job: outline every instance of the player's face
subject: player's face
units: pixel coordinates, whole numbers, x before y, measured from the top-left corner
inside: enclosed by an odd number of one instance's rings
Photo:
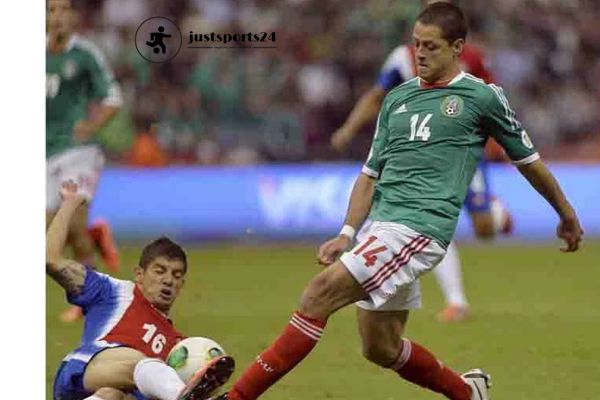
[[[451,44],[443,38],[441,28],[435,25],[427,25],[417,22],[413,30],[413,40],[415,47],[415,54],[418,76],[428,82],[433,83],[445,77],[451,69],[457,66],[459,53],[461,53],[464,42],[461,38]]]
[[[158,309],[163,312],[167,313],[180,292],[185,280],[185,266],[183,262],[179,260],[175,260],[160,256],[156,258],[144,269],[138,266],[135,269],[135,281],[139,286],[145,297]]]
[[[57,35],[66,35],[71,32],[74,18],[74,14],[72,9],[70,0],[49,0],[47,4],[47,21],[49,34],[50,33]]]

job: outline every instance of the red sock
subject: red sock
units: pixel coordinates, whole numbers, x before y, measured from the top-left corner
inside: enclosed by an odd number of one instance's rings
[[[242,376],[234,385],[227,397],[231,400],[253,400],[257,398],[306,357],[315,346],[320,338],[326,323],[321,321],[304,316],[297,311],[282,334],[271,346],[257,357],[255,362],[244,372]]]
[[[390,368],[396,371],[403,378],[411,382],[436,392],[443,394],[448,398],[452,400],[471,400],[471,389],[469,385],[465,383],[459,375],[439,362],[432,353],[418,344],[403,338],[403,344],[402,349],[398,358]]]

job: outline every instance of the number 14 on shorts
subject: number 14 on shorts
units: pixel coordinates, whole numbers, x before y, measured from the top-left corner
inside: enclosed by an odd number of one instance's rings
[[[371,235],[368,239],[361,244],[353,253],[355,255],[362,255],[365,261],[365,266],[368,267],[375,265],[377,258],[377,254],[386,251],[387,247],[384,245],[376,246],[378,247],[368,248],[377,240],[377,236]]]

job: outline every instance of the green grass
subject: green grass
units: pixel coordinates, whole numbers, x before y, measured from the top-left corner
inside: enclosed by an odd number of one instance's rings
[[[600,245],[589,241],[581,252],[569,255],[561,254],[555,246],[462,246],[461,250],[466,286],[474,317],[465,324],[446,326],[434,322],[434,315],[442,305],[441,296],[431,275],[422,279],[424,307],[411,315],[407,336],[425,345],[447,364],[459,371],[481,366],[493,374],[494,386],[491,393],[493,399],[561,400],[566,399],[591,400],[600,398],[600,267]],[[238,361],[237,377],[249,362],[275,338],[287,322],[305,284],[319,269],[315,262],[314,248],[289,246],[273,247],[240,247],[218,246],[190,250],[191,268],[183,294],[176,304],[173,317],[180,330],[191,336],[208,336],[220,342]],[[267,393],[265,399],[354,399],[413,400],[442,398],[434,394],[408,384],[392,373],[369,364],[361,356],[353,306],[333,316],[319,346],[301,365]],[[78,344],[81,325],[64,326],[55,317],[65,304],[60,288],[48,279],[47,286],[47,399],[51,398],[52,378],[62,357]],[[131,266],[136,262],[140,248],[125,248],[123,254],[124,265]],[[129,267],[120,276],[129,277]]]

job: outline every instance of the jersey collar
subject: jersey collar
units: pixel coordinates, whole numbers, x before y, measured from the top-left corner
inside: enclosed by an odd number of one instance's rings
[[[441,88],[449,86],[454,84],[462,79],[466,75],[464,71],[461,70],[453,79],[446,83],[440,83],[430,84],[424,81],[419,77],[418,80],[420,88],[427,89],[437,88]]]

